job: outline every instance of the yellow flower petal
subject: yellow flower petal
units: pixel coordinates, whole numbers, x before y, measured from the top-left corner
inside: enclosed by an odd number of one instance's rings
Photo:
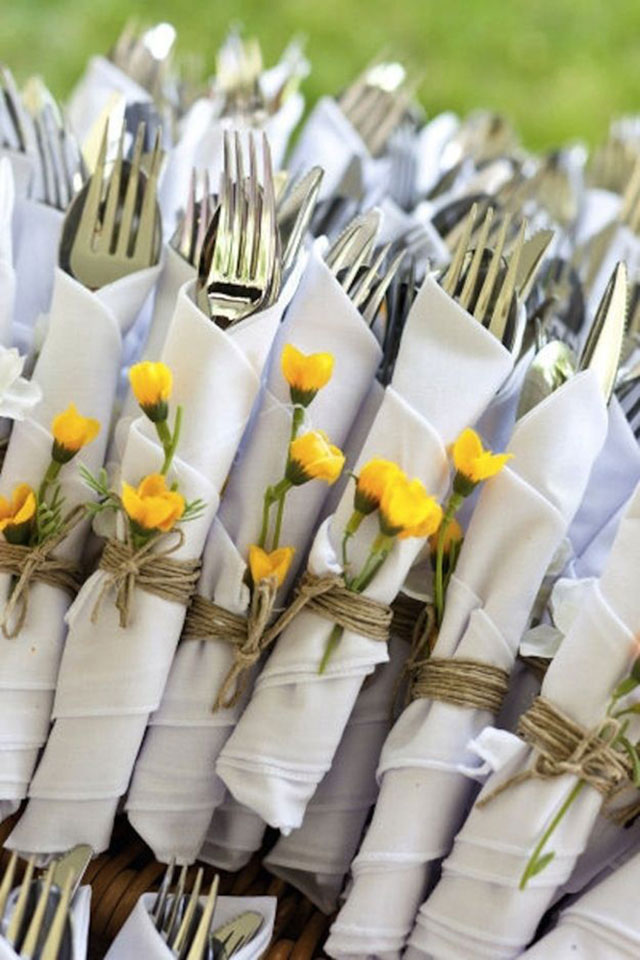
[[[183,496],[178,492],[167,489],[165,477],[159,474],[152,474],[142,480],[137,489],[123,481],[122,490],[122,500],[123,506],[129,518],[141,528],[149,532],[157,530],[168,533],[184,513],[185,503]]]
[[[283,349],[281,357],[281,366],[283,374],[291,390],[291,398],[293,402],[307,407],[317,392],[328,383],[332,375],[334,364],[334,356],[329,353],[304,354],[291,344],[286,344]]]
[[[65,463],[70,459],[83,447],[95,439],[99,432],[100,426],[99,422],[92,418],[88,418],[81,415],[74,404],[70,404],[66,410],[55,417],[52,423],[52,433],[54,438],[53,457],[57,462]]]
[[[459,475],[474,485],[495,475],[501,471],[507,461],[512,458],[512,454],[496,454],[484,449],[480,438],[474,430],[467,428],[459,436],[453,445],[452,455],[454,464]]]
[[[449,553],[452,544],[457,544],[462,541],[464,534],[461,525],[454,517],[449,524],[445,533],[443,546],[445,555]],[[432,553],[435,554],[437,549],[438,529],[430,537],[430,545]]]
[[[442,517],[442,509],[433,497],[429,495],[420,481],[416,479],[410,480],[402,473],[388,484],[380,503],[380,524],[384,535],[404,537],[413,536],[421,537],[431,535],[440,524]]]
[[[268,553],[256,545],[250,545],[249,550],[249,565],[253,582],[257,583],[270,577],[275,577],[278,586],[282,585],[289,570],[295,551],[292,547],[282,547]]]
[[[396,463],[378,458],[374,458],[363,465],[357,478],[354,500],[354,508],[365,515],[378,508],[385,490],[389,483],[399,476],[404,474]]]
[[[0,495],[0,532],[6,532],[8,537],[10,530],[28,525],[34,518],[37,505],[35,492],[28,484],[22,483],[15,486],[10,500]]]
[[[292,441],[289,448],[289,460],[286,473],[287,479],[295,485],[300,485],[312,479],[321,479],[331,485],[337,480],[344,466],[345,458],[341,450],[337,447],[329,443],[327,436],[323,431],[316,430],[303,434]]]
[[[171,369],[163,362],[150,362],[146,361],[134,365],[130,368],[129,377],[133,393],[137,401],[143,408],[152,407],[162,402],[166,402],[171,396],[173,382]]]

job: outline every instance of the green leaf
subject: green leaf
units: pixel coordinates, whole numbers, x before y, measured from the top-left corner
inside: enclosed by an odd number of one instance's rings
[[[529,878],[535,876],[542,872],[551,862],[555,856],[555,851],[549,851],[549,852],[539,857],[530,867],[528,874]]]
[[[635,689],[640,683],[640,681],[633,676],[629,676],[620,682],[620,684],[615,689],[613,693],[613,698],[617,700],[627,695]]]
[[[622,736],[617,739],[623,746],[631,759],[633,771],[633,782],[636,787],[640,786],[640,757],[635,745],[627,738]]]

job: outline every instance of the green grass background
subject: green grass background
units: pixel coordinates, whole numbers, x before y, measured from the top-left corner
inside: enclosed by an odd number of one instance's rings
[[[448,108],[463,112],[482,105],[503,111],[513,119],[528,146],[541,148],[578,138],[594,143],[605,134],[610,116],[640,110],[640,0],[313,0],[212,0],[208,3],[167,0],[0,0],[0,58],[10,65],[20,80],[37,71],[60,97],[67,94],[90,53],[106,51],[127,18],[133,15],[148,23],[167,18],[179,29],[179,49],[198,51],[210,73],[217,47],[228,23],[238,21],[260,37],[268,64],[274,61],[292,33],[307,33],[312,72],[304,87],[311,102],[321,93],[338,91],[383,46],[424,72],[420,96],[429,113]]]

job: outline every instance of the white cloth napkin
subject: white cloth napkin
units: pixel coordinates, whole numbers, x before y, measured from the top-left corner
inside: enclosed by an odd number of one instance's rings
[[[367,148],[360,136],[342,112],[336,101],[330,97],[322,97],[317,103],[306,121],[290,157],[289,166],[292,177],[298,177],[312,166],[319,165],[323,168],[324,174],[319,193],[320,201],[329,198],[335,193],[352,161],[356,158],[364,164],[371,159]]]
[[[33,177],[34,169],[32,157],[25,153],[11,150],[4,148],[0,148],[0,160],[7,160],[11,167],[15,188],[15,192],[16,196],[23,198],[29,194]]]
[[[152,98],[150,93],[139,85],[109,60],[101,56],[95,56],[89,60],[85,72],[72,92],[67,108],[67,115],[78,140],[82,145],[97,119],[116,93],[124,97],[127,104],[139,102],[151,102]]]
[[[106,954],[105,960],[170,960],[174,955],[156,929],[149,914],[157,895],[149,892],[141,897]],[[264,954],[272,936],[277,902],[275,897],[228,897],[220,896],[217,901],[214,913],[213,930],[230,921],[245,911],[253,911],[263,914],[264,922],[256,937],[234,954],[235,960],[256,960]],[[206,898],[200,899],[203,906]]]
[[[17,198],[14,210],[14,262],[16,278],[16,288],[14,305],[13,332],[14,343],[23,354],[31,352],[33,344],[34,327],[40,315],[48,313],[51,304],[58,257],[58,251],[64,215],[60,210],[29,198]]]
[[[78,457],[94,472],[103,464],[121,358],[122,337],[130,327],[159,270],[151,267],[122,279],[91,293],[63,271],[57,270],[49,331],[32,377],[42,389],[43,398],[28,418],[14,425],[0,480],[1,492],[8,497],[16,484],[24,481],[37,488],[48,465],[52,447],[51,421],[72,402],[81,413],[98,419],[102,427],[97,437]],[[0,635],[0,799],[16,803],[24,797],[39,751],[47,736],[56,679],[66,628],[63,618],[71,600],[66,592],[42,583],[32,584],[27,619],[19,637],[10,640]],[[62,469],[60,479],[68,510],[89,498],[89,492],[79,478],[76,461]],[[88,525],[83,523],[58,547],[58,554],[76,563],[80,559]],[[0,597],[3,605],[10,592],[11,577],[3,573],[0,577]]]
[[[547,780],[529,780],[494,797],[484,807],[474,806],[444,864],[442,878],[419,913],[406,956],[413,960],[419,957],[511,958],[517,956],[530,940],[556,889],[566,881],[587,841],[602,802],[602,796],[587,785],[578,796],[567,816],[559,824],[548,846],[556,857],[521,890],[518,886],[522,872],[540,836],[576,781],[570,774]],[[640,629],[640,595],[637,589],[637,572],[640,559],[640,491],[638,487],[624,517],[602,577],[595,582],[590,595],[551,664],[542,685],[542,694],[587,730],[601,724],[611,692],[626,673],[637,651],[637,636]],[[482,793],[488,793],[510,776],[529,767],[532,753],[525,743],[510,733],[487,728],[475,743],[475,751],[497,770],[488,779]]]
[[[70,915],[72,936],[72,948],[69,960],[85,960],[87,953],[90,919],[91,886],[82,886],[77,890],[72,903]],[[0,960],[19,960],[19,956],[4,937],[0,935]],[[18,889],[12,892],[9,907],[9,912],[18,896]]]
[[[13,264],[13,251],[12,230],[13,214],[15,198],[15,184],[11,164],[7,158],[1,156],[0,161],[0,344],[7,346],[10,344],[13,311],[15,295],[16,279]]]
[[[565,957],[575,960],[635,960],[640,954],[640,925],[637,907],[637,892],[640,879],[640,853],[633,857],[563,911],[556,927],[521,955],[528,960],[558,960]]]
[[[198,859],[229,872],[236,872],[248,863],[254,853],[262,847],[266,825],[262,819],[252,811],[237,802],[228,794],[226,798],[215,810],[203,845],[198,855]]]
[[[185,616],[184,606],[136,589],[128,628],[121,628],[111,596],[103,603],[96,624],[90,620],[105,573],[99,570],[85,583],[68,615],[69,631],[59,673],[54,710],[55,723],[31,787],[31,799],[10,840],[17,848],[38,852],[54,852],[85,841],[97,852],[107,848],[118,800],[125,793],[148,718],[158,706]],[[174,373],[173,405],[183,404],[184,413],[179,454],[175,461],[175,472],[186,500],[202,499],[208,507],[201,517],[183,525],[184,543],[174,555],[176,559],[199,557],[218,502],[219,492],[226,479],[260,387],[260,377],[280,321],[284,300],[224,332],[199,310],[192,299],[192,289],[188,285],[181,290],[162,357]],[[152,424],[142,417],[132,424],[122,463],[122,478],[136,485],[145,474],[159,470],[163,458]]]
[[[323,912],[329,914],[335,910],[352,859],[357,849],[367,817],[377,795],[376,769],[383,743],[389,728],[398,679],[408,653],[407,642],[392,637],[389,649],[390,662],[379,667],[359,695],[330,770],[320,784],[306,811],[302,826],[288,836],[280,838],[263,862],[269,871],[297,888]]]
[[[479,659],[510,671],[540,583],[582,497],[595,458],[605,438],[606,416],[603,399],[594,376],[589,371],[570,381],[518,421],[508,449],[514,456],[501,473],[482,488],[447,595],[446,612],[433,656]],[[412,702],[395,725],[383,749],[379,771],[383,784],[372,824],[353,867],[354,887],[333,929],[328,949],[331,956],[362,955],[371,947],[385,954],[399,949],[409,933],[420,898],[437,861],[449,849],[474,787],[458,768],[471,760],[465,745],[493,719],[487,711],[468,709],[424,698]],[[580,437],[580,443],[567,443],[567,437]],[[422,809],[432,811],[429,817],[420,816]]]
[[[309,406],[308,417],[314,428],[327,430],[333,443],[341,446],[369,388],[381,358],[381,349],[360,315],[328,269],[322,257],[323,241],[314,246],[304,278],[277,338],[260,408],[226,486],[223,502],[207,542],[198,592],[237,613],[246,612],[249,596],[243,582],[249,545],[257,542],[260,533],[264,489],[281,479],[290,434],[291,414],[288,385],[281,372],[280,357],[285,343],[291,343],[305,354],[330,351],[335,357],[333,376]],[[215,807],[221,802],[225,789],[214,773],[215,760],[240,715],[246,699],[234,707],[211,712],[217,691],[233,660],[233,647],[220,641],[189,641],[179,645],[159,711],[155,714],[135,770],[128,801],[130,821],[162,861],[176,855],[179,861],[192,862],[202,844]],[[329,489],[325,483],[312,482],[291,491],[287,505],[281,544],[295,547],[296,554],[281,596],[285,595],[308,548]]]
[[[346,630],[323,675],[317,673],[331,628],[326,620],[303,610],[281,635],[256,684],[251,701],[221,755],[216,769],[234,796],[286,834],[301,825],[307,805],[322,777],[328,772],[364,678],[389,657],[385,645]],[[391,386],[387,390],[359,460],[363,462],[374,456],[396,460],[410,476],[418,476],[432,494],[442,495],[447,473],[445,448],[469,422],[474,422],[511,370],[511,357],[499,342],[445,294],[431,275],[423,284],[407,321]],[[395,597],[422,544],[416,537],[399,541],[366,592],[377,601],[390,602]],[[315,575],[338,569],[336,544],[352,510],[352,489],[348,487],[334,515],[317,531],[308,566]],[[377,520],[372,516],[361,525],[362,534],[353,538],[353,569],[360,569],[377,528]]]

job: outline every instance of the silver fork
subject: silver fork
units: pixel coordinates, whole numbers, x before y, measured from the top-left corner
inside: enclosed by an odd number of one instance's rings
[[[159,260],[161,241],[161,222],[157,199],[157,183],[162,157],[159,134],[156,138],[148,178],[141,169],[141,158],[145,129],[140,125],[137,132],[131,164],[123,158],[124,128],[120,137],[117,156],[110,174],[106,175],[107,126],[104,131],[95,172],[71,204],[64,223],[60,251],[60,265],[89,289],[96,289],[136,271],[149,267]]]
[[[217,198],[210,193],[209,175],[208,170],[204,170],[200,178],[202,187],[198,190],[198,177],[195,167],[192,172],[186,206],[183,213],[179,217],[176,229],[170,241],[172,248],[189,263],[197,268],[199,263],[205,236],[207,230],[217,206]]]
[[[204,242],[200,259],[196,293],[197,302],[202,310],[224,329],[255,312],[274,300],[280,288],[280,257],[272,166],[267,136],[262,137],[263,163],[263,184],[259,185],[255,137],[249,136],[249,175],[245,182],[242,146],[238,132],[233,136],[225,131],[224,144],[224,164],[219,195],[219,206],[209,226]]]
[[[413,86],[408,86],[405,68],[399,63],[387,62],[378,62],[368,66],[365,70],[344,93],[338,101],[341,110],[359,134],[374,157],[382,151],[407,110],[413,94]]]
[[[508,215],[503,219],[493,251],[487,244],[494,217],[493,207],[488,209],[481,226],[477,241],[471,242],[478,207],[474,204],[464,223],[454,257],[441,282],[444,290],[485,327],[510,350],[514,349],[518,339],[517,323],[508,324],[514,302],[517,311],[517,292],[516,285],[520,256],[524,242],[526,221],[522,221],[517,240],[505,270],[502,263],[505,241],[509,230],[511,219]],[[480,284],[482,270],[486,266],[485,277]]]

